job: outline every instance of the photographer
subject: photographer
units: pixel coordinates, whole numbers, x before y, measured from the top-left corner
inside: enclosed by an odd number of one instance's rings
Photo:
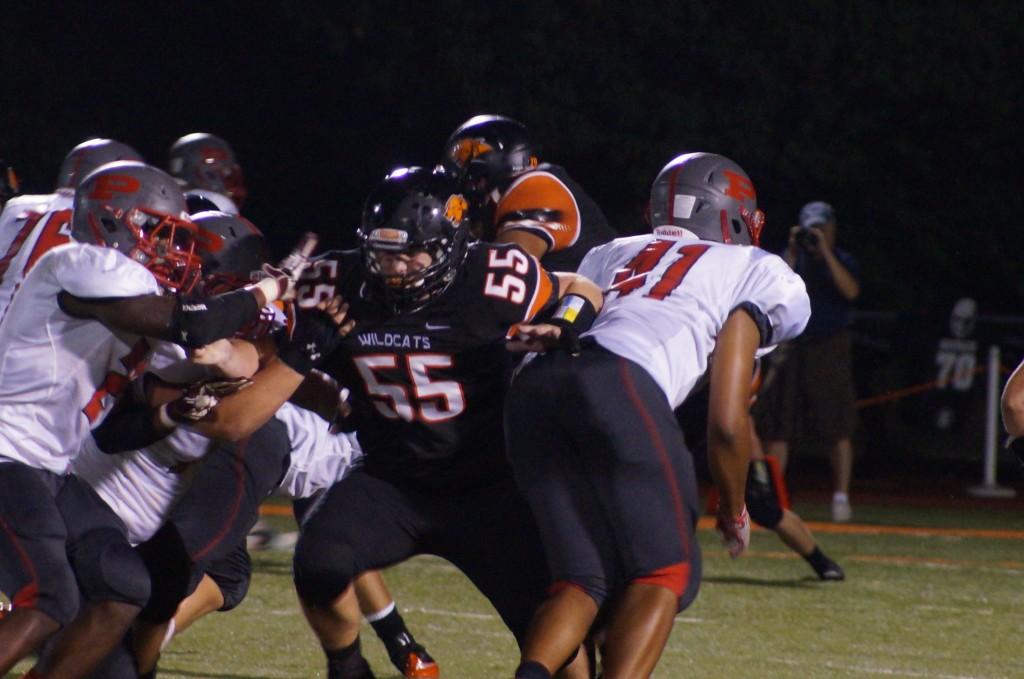
[[[816,201],[804,205],[799,214],[799,224],[791,228],[784,260],[804,279],[811,302],[811,318],[803,334],[786,347],[785,355],[776,357],[774,382],[761,399],[758,427],[768,454],[776,456],[784,470],[792,440],[800,437],[829,448],[833,480],[832,517],[834,521],[849,521],[852,515],[848,497],[853,455],[851,439],[856,423],[850,352],[850,340],[847,328],[852,303],[860,295],[859,268],[853,256],[836,246],[836,222],[833,208],[827,203]]]

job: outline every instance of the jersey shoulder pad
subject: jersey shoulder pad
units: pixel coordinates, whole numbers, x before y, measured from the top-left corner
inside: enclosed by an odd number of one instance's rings
[[[517,178],[505,191],[498,203],[495,212],[495,225],[498,234],[510,230],[522,230],[538,236],[547,243],[550,251],[556,251],[571,247],[579,238],[581,223],[579,206],[571,190],[564,181],[550,171],[538,169],[526,173]]]
[[[116,249],[88,244],[69,243],[52,249],[41,259],[53,273],[59,286],[65,291],[77,297],[88,298],[104,298],[129,297],[159,293],[160,289],[156,279],[144,266],[130,259]]]
[[[517,245],[509,243],[498,244],[477,242],[470,246],[465,263],[464,291],[471,297],[465,303],[487,307],[506,326],[530,320],[557,298],[557,283],[553,276],[542,267],[537,259]]]

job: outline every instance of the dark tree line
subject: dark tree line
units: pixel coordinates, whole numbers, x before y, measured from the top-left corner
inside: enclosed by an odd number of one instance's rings
[[[236,146],[250,179],[251,216],[282,249],[299,229],[315,228],[339,244],[349,243],[364,192],[393,164],[434,162],[450,129],[476,112],[503,112],[530,124],[544,144],[547,158],[562,164],[587,187],[623,232],[638,231],[649,182],[663,163],[682,150],[711,150],[730,156],[749,170],[769,219],[768,247],[778,248],[801,203],[818,198],[833,202],[841,218],[841,241],[861,259],[865,274],[865,307],[903,310],[926,309],[966,292],[978,296],[984,311],[1020,312],[1024,296],[1018,253],[1023,252],[1021,185],[1012,168],[1024,141],[1016,118],[1022,99],[1021,5],[1010,1],[909,0],[884,2],[805,0],[788,3],[486,2],[359,0],[341,3],[217,4],[213,3],[5,5],[0,55],[0,155],[15,160],[35,190],[46,191],[66,150],[89,135],[113,136],[134,145],[151,161],[163,165],[167,146],[180,134],[198,129],[219,133]]]

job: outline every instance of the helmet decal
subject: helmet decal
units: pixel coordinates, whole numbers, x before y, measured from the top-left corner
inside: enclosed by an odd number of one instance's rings
[[[495,149],[482,138],[464,138],[458,140],[451,152],[452,158],[460,165],[464,165],[471,160],[487,153],[491,152]]]
[[[88,197],[96,200],[108,200],[114,197],[114,193],[131,194],[138,192],[141,186],[140,181],[134,177],[118,174],[109,174],[98,177],[93,190],[89,193]]]
[[[445,218],[454,223],[458,223],[462,221],[468,210],[468,203],[464,196],[460,194],[453,194],[448,199],[445,206]]]
[[[723,173],[728,180],[729,184],[723,193],[737,200],[741,201],[745,199],[756,199],[756,195],[753,185],[749,179],[731,170],[725,170]]]

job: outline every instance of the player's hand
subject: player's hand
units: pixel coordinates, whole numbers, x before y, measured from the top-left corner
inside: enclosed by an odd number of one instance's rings
[[[562,328],[553,324],[542,323],[529,326],[525,324],[517,326],[515,334],[512,339],[507,342],[506,347],[509,351],[520,353],[531,352],[544,352],[561,346]]]
[[[279,300],[285,301],[294,298],[297,282],[302,273],[309,265],[309,259],[315,249],[318,242],[318,236],[311,232],[306,232],[291,253],[287,256],[277,265],[264,264],[261,271],[253,273],[258,279],[251,288],[258,290],[264,297],[261,307]]]
[[[737,558],[748,548],[750,539],[750,520],[745,504],[738,518],[732,516],[720,505],[717,515],[716,528],[721,537],[723,545],[732,558]]]
[[[190,352],[190,361],[198,365],[217,366],[224,364],[230,358],[233,353],[233,348],[231,342],[226,339],[220,339],[211,343],[195,349]]]
[[[208,416],[221,399],[251,385],[253,380],[246,378],[218,379],[205,380],[189,386],[179,398],[161,406],[161,421],[169,420],[174,423],[198,422]]]
[[[355,328],[355,320],[347,318],[349,306],[340,296],[336,296],[329,301],[323,301],[313,308],[296,310],[295,322],[289,335],[283,338],[277,356],[290,367],[305,376],[325,357],[331,354],[343,338]]]

